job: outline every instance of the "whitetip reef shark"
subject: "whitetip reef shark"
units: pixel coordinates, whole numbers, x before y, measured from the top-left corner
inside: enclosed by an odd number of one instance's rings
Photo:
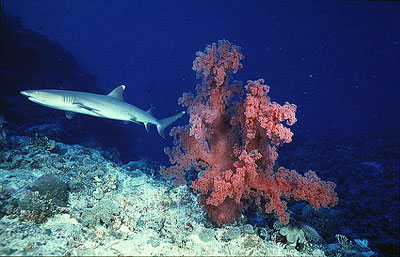
[[[125,89],[125,85],[121,85],[106,95],[95,94],[83,92],[62,90],[27,90],[19,92],[23,95],[27,96],[29,100],[35,103],[51,108],[65,111],[65,114],[68,119],[72,119],[75,113],[79,113],[99,117],[116,120],[120,120],[126,122],[143,123],[147,131],[149,131],[148,124],[154,124],[157,128],[158,132],[161,137],[164,137],[164,129],[181,117],[186,113],[183,111],[170,117],[158,120],[152,114],[153,108],[151,108],[147,111],[142,110],[139,108],[125,102],[123,98],[123,93]]]

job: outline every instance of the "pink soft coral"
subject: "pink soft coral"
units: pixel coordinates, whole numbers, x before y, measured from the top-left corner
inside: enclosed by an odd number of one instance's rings
[[[200,194],[200,200],[211,220],[220,224],[233,222],[251,202],[255,202],[265,213],[273,213],[284,225],[290,221],[285,200],[291,199],[308,201],[314,208],[333,206],[339,201],[334,191],[335,183],[321,181],[314,172],[310,171],[303,176],[294,171],[283,168],[276,169],[275,165],[278,155],[275,149],[284,143],[291,143],[293,132],[281,123],[285,122],[288,127],[296,122],[295,114],[296,106],[287,102],[282,106],[270,100],[267,94],[270,88],[263,84],[264,80],[249,81],[245,87],[245,98],[240,97],[244,94],[241,83],[237,82],[229,84],[232,73],[236,73],[242,66],[240,62],[243,58],[239,48],[226,41],[220,41],[218,46],[214,44],[206,48],[205,52],[198,52],[192,67],[203,80],[202,85],[197,86],[197,96],[186,93],[179,99],[179,103],[188,108],[190,119],[188,126],[175,128],[170,132],[175,139],[175,147],[165,149],[173,166],[162,170],[165,177],[175,178],[177,183],[185,183],[185,171],[193,169],[200,174],[190,187]]]

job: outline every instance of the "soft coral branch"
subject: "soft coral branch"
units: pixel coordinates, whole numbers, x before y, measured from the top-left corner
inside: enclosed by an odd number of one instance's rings
[[[189,124],[184,127],[174,128],[171,133],[174,137],[174,147],[165,149],[173,166],[161,170],[167,178],[175,178],[177,183],[186,183],[185,172],[192,169],[199,173],[198,177],[190,186],[199,194],[200,200],[211,220],[221,224],[231,222],[236,219],[251,202],[256,203],[265,213],[273,213],[284,224],[288,224],[289,216],[285,200],[291,199],[308,201],[314,208],[331,207],[338,202],[333,183],[320,180],[314,172],[310,171],[303,176],[294,171],[283,168],[276,169],[275,165],[278,157],[276,150],[282,144],[291,142],[293,134],[288,127],[296,122],[296,105],[286,103],[282,106],[268,98],[269,87],[263,84],[265,80],[248,81],[244,93],[240,82],[229,84],[232,73],[236,73],[242,66],[240,62],[243,58],[239,47],[232,45],[227,41],[220,41],[218,46],[214,44],[206,48],[205,52],[198,52],[197,57],[193,63],[193,68],[204,82],[196,88],[197,95],[186,93],[179,99],[179,103],[187,108],[190,116]]]

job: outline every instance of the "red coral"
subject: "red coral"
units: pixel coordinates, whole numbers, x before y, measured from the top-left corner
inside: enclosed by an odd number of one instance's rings
[[[190,118],[188,126],[174,128],[171,133],[175,140],[174,147],[165,149],[173,166],[161,170],[166,178],[175,178],[177,183],[185,183],[185,171],[194,170],[200,174],[191,186],[198,194],[210,220],[222,224],[234,221],[250,203],[254,202],[267,213],[273,213],[284,225],[290,221],[285,200],[291,199],[308,201],[314,208],[333,206],[339,201],[334,190],[335,184],[320,180],[314,172],[310,171],[303,176],[294,171],[283,168],[275,169],[275,163],[278,156],[276,148],[284,143],[290,143],[293,135],[290,129],[281,123],[285,122],[288,127],[296,122],[295,114],[296,105],[286,103],[282,106],[270,100],[268,96],[269,86],[263,85],[264,80],[249,81],[245,87],[245,98],[240,97],[244,94],[241,83],[229,84],[232,73],[236,73],[242,66],[240,62],[243,58],[239,47],[232,45],[227,41],[220,41],[218,46],[214,44],[206,48],[205,52],[198,52],[197,57],[193,63],[193,68],[203,80],[202,85],[198,86],[196,96],[187,92],[179,99],[179,103],[187,108]]]

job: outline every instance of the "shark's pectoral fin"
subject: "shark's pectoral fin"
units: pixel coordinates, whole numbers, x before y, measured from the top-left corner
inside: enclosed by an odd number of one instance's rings
[[[96,114],[96,115],[100,117],[104,117],[106,118],[106,116],[104,116],[100,110],[96,109],[84,104],[78,102],[74,102],[74,106],[75,105],[78,107],[86,110]]]
[[[96,109],[86,105],[78,102],[74,102],[73,104],[81,108],[88,110],[89,111],[98,112],[100,111]]]
[[[141,124],[140,123],[136,121],[137,120],[133,118],[129,120],[132,122],[137,124]]]
[[[145,129],[146,127],[147,132],[149,132],[149,128],[148,123],[144,123]]]
[[[65,111],[65,114],[66,118],[71,119],[75,116],[76,113],[68,111]]]

